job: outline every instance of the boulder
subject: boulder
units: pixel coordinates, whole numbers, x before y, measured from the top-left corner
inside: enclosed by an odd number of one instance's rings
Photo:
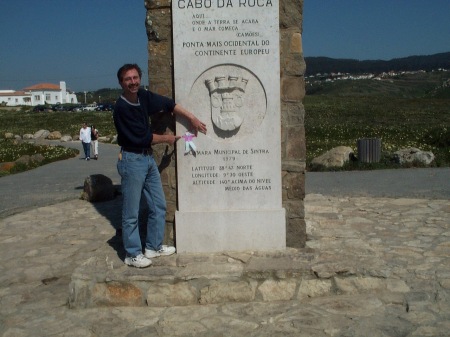
[[[95,174],[87,177],[84,182],[84,190],[80,198],[91,202],[96,202],[112,200],[116,195],[114,186],[111,179],[101,174]]]
[[[318,157],[314,158],[311,163],[314,166],[321,166],[329,168],[334,167],[342,167],[345,163],[349,161],[351,156],[353,156],[353,152],[352,148],[344,146],[339,146],[332,149],[323,154]]]
[[[34,138],[33,134],[25,134],[21,137],[25,140],[33,139]]]
[[[14,138],[14,134],[12,133],[7,132],[7,133],[4,134],[4,138],[7,139],[12,139]]]
[[[41,137],[33,139],[33,141],[34,145],[38,146],[39,145],[49,145],[49,140],[48,140],[44,138]]]
[[[36,132],[33,136],[33,138],[37,139],[38,138],[43,138],[45,139],[50,133],[50,131],[46,130],[40,130]]]
[[[68,142],[72,141],[72,137],[69,135],[65,135],[61,137],[60,140],[62,142]]]
[[[423,164],[428,165],[434,160],[434,155],[432,152],[428,151],[423,151],[417,148],[412,147],[408,148],[401,149],[395,152],[394,155],[397,161],[401,164],[417,162],[419,162]]]
[[[35,154],[30,156],[30,162],[40,163],[45,160],[45,157],[41,154]]]
[[[50,140],[57,140],[61,139],[61,133],[58,131],[54,131],[50,133],[49,134],[46,138]]]
[[[0,171],[3,171],[10,172],[13,167],[14,169],[15,163],[16,162],[2,162],[4,163],[0,163]]]
[[[22,156],[15,161],[17,163],[28,165],[30,161],[30,156],[28,155],[24,155]]]
[[[102,143],[109,143],[111,142],[111,138],[106,136],[101,136],[103,137],[98,137],[98,141]]]

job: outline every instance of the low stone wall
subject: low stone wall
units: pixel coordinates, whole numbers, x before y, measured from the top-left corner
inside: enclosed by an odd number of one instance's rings
[[[84,308],[126,306],[131,307],[161,307],[184,306],[240,302],[307,301],[311,298],[345,294],[384,293],[402,303],[405,293],[409,292],[409,288],[403,280],[367,276],[363,270],[343,271],[339,265],[318,265],[314,260],[314,254],[305,250],[289,249],[284,252],[208,254],[176,255],[153,261],[154,266],[144,269],[131,268],[125,265],[115,266],[113,262],[95,257],[88,260],[74,271],[70,286],[69,307],[78,309]]]
[[[291,249],[285,252],[261,253],[235,253],[202,255],[198,254],[176,255],[153,261],[154,265],[146,269],[131,268],[123,265],[118,267],[107,261],[92,258],[76,269],[72,276],[69,304],[71,308],[80,308],[110,306],[147,306],[156,307],[200,305],[215,303],[291,300],[299,296],[302,280],[314,278],[307,261],[311,259],[311,254]]]

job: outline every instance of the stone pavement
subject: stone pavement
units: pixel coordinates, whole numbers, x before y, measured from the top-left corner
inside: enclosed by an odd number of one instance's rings
[[[69,309],[71,275],[90,259],[102,260],[107,268],[123,270],[131,276],[149,273],[154,269],[139,270],[122,266],[114,228],[120,218],[120,199],[103,203],[93,204],[80,200],[72,200],[29,210],[0,219],[0,253],[2,257],[0,268],[0,336],[259,336],[449,336],[450,326],[450,204],[448,200],[429,199],[347,197],[334,197],[317,194],[308,194],[305,201],[308,240],[306,249],[267,253],[247,252],[248,256],[263,256],[274,261],[281,256],[297,258],[299,269],[308,270],[294,286],[290,286],[286,274],[279,274],[279,283],[272,281],[269,285],[273,294],[286,300],[273,301],[269,296],[271,292],[261,290],[259,301],[203,304],[168,307],[145,306],[141,307],[107,306],[108,302],[93,308]],[[206,256],[222,266],[244,264],[248,261],[231,254]],[[199,256],[177,256],[154,259],[155,266],[187,260],[195,261]]]
[[[83,189],[84,179],[90,175],[100,173],[110,178],[116,186],[120,184],[120,177],[117,172],[116,165],[119,149],[118,145],[101,143],[99,146],[99,160],[95,160],[85,161],[81,143],[80,141],[67,142],[53,141],[40,141],[51,144],[64,146],[74,148],[79,150],[80,154],[74,158],[59,161],[48,164],[26,172],[5,176],[0,179],[0,191],[7,191],[7,193],[0,193],[0,219],[16,213],[39,207],[79,198]]]

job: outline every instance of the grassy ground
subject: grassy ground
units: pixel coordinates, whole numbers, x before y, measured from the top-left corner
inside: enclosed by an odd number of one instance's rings
[[[312,159],[337,146],[348,146],[356,150],[357,140],[363,138],[382,138],[382,152],[386,161],[384,165],[395,165],[388,160],[389,155],[401,148],[410,147],[415,147],[425,151],[432,151],[436,157],[434,165],[439,166],[450,166],[450,100],[436,99],[410,99],[375,97],[344,97],[320,96],[306,96],[304,103],[306,112],[305,125],[307,152],[307,163],[310,163]]]
[[[27,134],[33,134],[42,129],[53,131],[60,131],[62,135],[69,135],[73,136],[78,135],[83,122],[85,122],[89,125],[94,124],[103,136],[114,135],[115,131],[111,112],[46,112],[33,112],[28,108],[13,109],[4,107],[0,109],[0,138],[3,138],[4,134],[8,132],[19,135]]]
[[[104,136],[114,135],[115,133],[111,112],[33,112],[28,108],[10,108],[0,107],[0,177],[9,174],[17,173],[56,161],[73,157],[78,155],[78,150],[68,148],[61,146],[47,146],[43,145],[35,146],[25,142],[18,144],[11,140],[4,139],[5,133],[11,133],[15,135],[33,134],[42,129],[53,131],[60,131],[62,135],[69,135],[73,137],[79,135],[79,131],[83,122],[86,121],[89,125],[94,124],[100,130],[100,134]],[[1,163],[13,162],[23,156],[32,156],[38,153],[45,158],[41,161],[34,161],[32,160],[27,163],[22,162],[14,165],[6,165],[2,167]]]
[[[0,177],[10,174],[22,172],[53,162],[70,158],[77,156],[79,154],[78,150],[61,146],[35,145],[26,143],[16,144],[11,140],[0,139]],[[17,162],[12,165],[10,164],[20,158],[24,158],[24,155],[30,159]],[[38,158],[34,158],[35,155],[39,155]]]
[[[392,153],[402,148],[413,147],[433,152],[435,159],[431,166],[450,167],[450,89],[448,85],[450,75],[446,72],[436,72],[434,73],[421,73],[401,75],[381,81],[367,80],[351,80],[328,82],[323,81],[308,85],[304,103],[306,112],[305,127],[308,169],[314,169],[310,164],[312,159],[337,146],[349,146],[356,152],[357,140],[363,138],[380,138],[382,146],[382,160],[376,164],[362,164],[358,162],[349,162],[343,170],[360,169],[393,168],[400,166],[392,161]]]

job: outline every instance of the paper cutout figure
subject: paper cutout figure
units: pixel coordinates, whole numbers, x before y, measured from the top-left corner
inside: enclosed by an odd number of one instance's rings
[[[187,154],[192,151],[194,155],[195,153],[196,155],[196,147],[193,141],[193,138],[196,137],[195,134],[193,134],[188,131],[181,137],[185,140],[185,154]]]

